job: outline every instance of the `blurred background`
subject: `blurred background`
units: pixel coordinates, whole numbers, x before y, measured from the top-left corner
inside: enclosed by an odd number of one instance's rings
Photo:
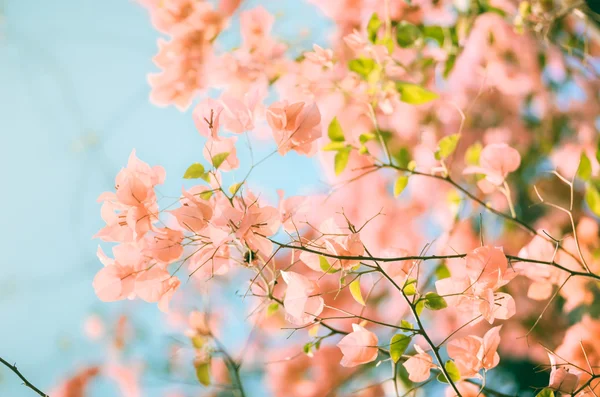
[[[35,384],[47,392],[67,374],[83,364],[102,360],[106,354],[105,346],[90,341],[85,335],[84,326],[91,313],[108,319],[112,314],[135,312],[136,327],[143,329],[144,349],[137,354],[146,359],[152,356],[155,345],[165,336],[156,305],[125,302],[103,304],[95,297],[91,282],[101,265],[96,258],[97,242],[91,238],[101,228],[100,205],[95,200],[101,192],[113,189],[115,176],[134,148],[143,161],[164,166],[167,172],[167,183],[158,190],[168,196],[177,195],[181,189],[183,173],[191,163],[202,160],[202,140],[195,130],[190,113],[184,114],[173,108],[159,108],[149,103],[146,74],[156,70],[152,63],[159,34],[152,28],[145,9],[132,0],[0,0],[0,115],[2,192],[0,202],[3,211],[0,247],[0,356],[13,363]],[[284,158],[277,156],[253,173],[249,186],[260,187],[272,200],[276,199],[275,186],[293,194],[320,187],[318,169],[314,161],[291,154]],[[275,25],[276,36],[287,37],[310,23],[311,29],[301,41],[326,43],[328,23],[313,6],[295,0],[245,1],[243,9],[262,4],[281,19],[293,12],[294,17]],[[0,396],[18,397],[34,395],[3,366],[0,370]],[[152,378],[143,380],[145,395],[151,396],[166,382]],[[231,32],[223,35],[221,46],[233,46],[239,38],[234,17]],[[252,142],[256,159],[270,150],[263,142]],[[112,396],[118,393],[100,387],[96,393],[100,396]],[[239,153],[241,164],[249,164],[247,151]],[[232,178],[238,178],[248,170],[242,167]]]

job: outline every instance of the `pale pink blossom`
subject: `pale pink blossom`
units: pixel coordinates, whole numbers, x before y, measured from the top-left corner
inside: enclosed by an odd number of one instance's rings
[[[487,181],[497,186],[502,185],[508,174],[518,169],[521,161],[519,152],[506,144],[489,144],[483,148],[480,155],[479,162],[479,166],[471,166],[464,169],[464,174],[481,174],[485,175]]]
[[[292,150],[308,156],[312,155],[317,151],[316,140],[321,137],[321,116],[319,110],[315,104],[307,104],[303,102],[299,102],[289,105],[285,102],[276,102],[267,109],[267,121],[273,132],[274,137],[277,144],[279,153],[283,155]]]
[[[286,313],[286,319],[293,324],[298,325],[304,325],[315,320],[315,317],[320,315],[324,306],[323,298],[319,294],[319,288],[316,282],[310,280],[306,277],[298,273],[292,272],[286,272],[282,271],[281,274],[287,286],[284,302],[284,306]]]
[[[409,379],[414,382],[424,382],[429,378],[431,369],[436,367],[431,356],[424,351],[417,343],[414,346],[417,353],[411,357],[402,364],[406,369],[409,375]]]
[[[555,355],[551,353],[548,353],[551,365],[551,372],[548,387],[561,393],[572,394],[577,388],[579,383],[580,373],[571,371],[568,365],[557,364]]]
[[[378,352],[378,339],[376,335],[357,324],[352,324],[353,331],[344,337],[337,345],[340,349],[342,351],[343,357],[340,364],[345,367],[353,367],[373,361],[377,358]]]

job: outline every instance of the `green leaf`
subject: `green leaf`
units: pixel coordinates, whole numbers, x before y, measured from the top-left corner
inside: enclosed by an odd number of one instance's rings
[[[411,104],[418,105],[427,103],[438,98],[438,94],[434,93],[419,85],[411,83],[405,82],[396,82],[396,89],[401,95],[400,99],[404,102]]]
[[[411,337],[404,334],[399,333],[394,335],[391,339],[390,344],[390,356],[392,360],[396,363],[400,360],[401,357],[405,352],[408,347],[411,340]]]
[[[213,191],[212,190],[208,190],[199,194],[200,198],[205,200],[209,200],[212,196],[213,195]]]
[[[334,269],[331,264],[330,265],[326,257],[325,257],[321,255],[319,257],[319,263],[321,270],[327,273],[333,274],[339,271],[339,269]]]
[[[455,64],[456,60],[456,54],[450,54],[447,59],[445,65],[444,69],[443,76],[447,79],[453,68]]]
[[[360,143],[364,145],[367,142],[373,140],[374,140],[378,137],[375,134],[371,133],[364,133],[360,135],[359,138]]]
[[[536,397],[555,397],[554,391],[553,391],[550,389],[546,388],[536,395]]]
[[[235,195],[239,190],[243,184],[243,182],[239,183],[237,183],[230,186],[229,189],[230,193],[233,195]]]
[[[403,287],[403,291],[405,295],[410,296],[414,296],[417,292],[416,288],[416,284],[417,280],[412,278],[407,280]]]
[[[444,45],[445,35],[442,27],[438,26],[423,26],[422,28],[422,32],[425,38],[436,41],[439,45],[440,47]]]
[[[272,302],[267,308],[267,312],[266,314],[268,318],[278,311],[279,307],[279,304],[276,302]]]
[[[577,176],[583,180],[584,181],[588,181],[590,178],[592,174],[592,167],[590,159],[587,156],[585,152],[581,152],[580,162],[577,171]]]
[[[595,156],[596,156],[597,161],[600,162],[600,139],[598,142],[598,145]]]
[[[447,306],[445,299],[434,292],[428,292],[425,296],[424,303],[425,307],[431,310],[440,310],[446,308]]]
[[[351,149],[345,149],[337,152],[334,159],[334,165],[335,175],[339,175],[343,172],[347,165],[349,160],[350,150]]]
[[[401,320],[400,326],[406,329],[414,329],[414,328],[413,324],[406,320]]]
[[[223,152],[225,153],[220,153],[213,156],[212,159],[212,163],[215,168],[218,169],[227,158],[229,156],[229,152]]]
[[[460,372],[457,366],[454,361],[450,360],[447,360],[445,364],[445,368],[450,378],[453,382],[456,382],[460,380],[461,376]]]
[[[451,276],[450,272],[448,268],[445,264],[441,264],[436,268],[435,273],[435,274],[438,279],[439,280],[443,279],[448,278]]]
[[[366,305],[364,299],[363,299],[361,290],[360,285],[360,276],[350,283],[349,288],[351,294],[355,301],[363,306],[365,306]]]
[[[448,158],[455,150],[457,146],[460,136],[459,132],[456,134],[448,135],[441,139],[438,143],[438,148],[434,155],[437,160],[442,160]]]
[[[310,341],[303,346],[303,352],[307,355],[312,357],[312,351],[311,353],[312,344]]]
[[[328,127],[328,135],[331,140],[332,141],[337,142],[341,142],[345,141],[345,139],[343,131],[341,126],[337,118],[338,117],[334,117],[332,121],[330,123]]]
[[[369,76],[376,66],[376,62],[372,59],[366,58],[360,58],[358,59],[351,60],[348,64],[351,71],[355,72],[365,79]]]
[[[411,156],[410,153],[407,148],[403,147],[393,154],[394,159],[396,160],[398,166],[402,168],[407,168],[411,160]]]
[[[394,185],[394,197],[398,197],[404,190],[406,187],[408,183],[409,177],[407,176],[399,176]]]
[[[196,179],[201,178],[205,175],[205,170],[203,165],[199,163],[194,163],[187,168],[183,177],[185,179]]]
[[[415,311],[418,316],[420,316],[425,306],[425,302],[422,300],[421,300],[417,302],[415,306]]]
[[[342,150],[347,148],[347,146],[345,142],[335,142],[335,141],[327,144],[321,149],[324,151],[337,151]]]
[[[211,384],[210,375],[210,362],[203,362],[195,364],[195,368],[196,376],[198,380],[201,384],[205,386],[209,386]]]
[[[196,349],[200,349],[204,346],[205,342],[205,338],[204,337],[200,335],[197,335],[190,338],[193,346]]]
[[[421,32],[417,26],[406,21],[402,21],[397,24],[396,30],[396,41],[400,47],[406,48],[411,46],[421,37]]]
[[[483,148],[482,144],[480,142],[476,142],[467,148],[464,159],[466,164],[469,165],[478,165],[479,163],[479,159],[481,152]]]
[[[374,13],[371,17],[367,25],[367,31],[369,40],[374,44],[377,38],[377,33],[380,28],[383,24],[383,23],[379,18],[377,13]]]
[[[595,215],[600,216],[600,194],[594,185],[587,183],[585,196],[585,200],[587,204],[590,209]]]
[[[394,48],[394,42],[392,38],[390,37],[384,37],[380,39],[378,39],[376,40],[376,44],[385,46],[390,54],[393,52]]]

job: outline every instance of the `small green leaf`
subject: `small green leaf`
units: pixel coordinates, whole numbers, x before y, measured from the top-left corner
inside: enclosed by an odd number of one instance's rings
[[[450,272],[448,268],[445,264],[441,264],[436,268],[435,273],[435,274],[438,279],[439,280],[443,279],[448,278],[451,276]]]
[[[333,267],[324,256],[320,255],[319,258],[319,263],[321,270],[327,273],[335,273],[339,271],[339,269],[334,269]]]
[[[411,337],[404,334],[399,333],[394,335],[391,339],[390,344],[390,356],[393,361],[397,363],[405,352],[408,347],[411,340]]]
[[[277,312],[279,308],[279,304],[276,302],[272,302],[267,308],[267,312],[266,314],[268,318]]]
[[[417,293],[416,284],[417,280],[412,278],[408,279],[403,287],[403,291],[406,296],[412,296],[416,294]]]
[[[195,366],[196,377],[201,384],[205,386],[209,386],[211,384],[210,375],[210,362],[203,362],[199,363],[196,363]]]
[[[394,159],[396,160],[398,166],[402,168],[407,168],[411,160],[411,156],[410,153],[407,148],[403,147],[393,154]]]
[[[365,79],[369,76],[376,66],[376,62],[372,59],[366,58],[355,59],[351,60],[348,64],[350,70],[358,74]]]
[[[237,183],[230,186],[229,189],[230,193],[235,196],[235,195],[239,190],[243,184],[243,182],[239,183]]]
[[[377,38],[377,33],[383,23],[379,18],[377,13],[374,13],[371,17],[367,25],[367,31],[369,40],[374,44]]]
[[[310,341],[303,346],[303,352],[307,355],[311,357],[312,357],[312,350],[311,352],[312,347],[312,343]]]
[[[373,140],[374,140],[378,137],[375,134],[371,133],[364,133],[360,135],[359,138],[360,143],[364,145],[367,142]]]
[[[345,149],[337,152],[334,159],[334,165],[335,175],[339,175],[343,172],[347,165],[349,160],[350,151],[349,149]]]
[[[218,169],[227,158],[229,156],[229,152],[223,152],[225,153],[220,153],[213,156],[212,159],[213,166],[217,169]]]
[[[205,338],[203,336],[197,335],[190,338],[193,346],[196,349],[200,349],[204,346],[205,342]]]
[[[595,215],[600,216],[600,194],[596,188],[596,187],[591,184],[587,184],[585,196],[585,200],[587,204],[590,209]]]
[[[407,176],[399,176],[394,185],[394,197],[398,197],[404,190],[407,186],[409,177]]]
[[[406,320],[401,320],[400,326],[403,328],[408,329],[414,329],[414,328],[413,324]]]
[[[415,306],[415,311],[418,316],[420,316],[425,306],[425,304],[424,300],[421,300],[417,302]]]
[[[438,148],[434,155],[437,160],[442,160],[448,158],[455,150],[457,146],[460,136],[460,134],[456,134],[448,135],[441,139],[438,143]]]
[[[390,37],[384,37],[380,39],[378,39],[376,40],[376,44],[385,46],[388,51],[391,54],[393,52],[394,48],[394,42],[392,38]]]
[[[345,142],[331,142],[327,144],[321,149],[324,151],[337,151],[342,150],[347,148],[347,146]]]
[[[446,60],[443,75],[446,80],[454,67],[456,60],[457,59],[456,54],[450,54]]]
[[[414,171],[415,170],[417,165],[416,162],[417,161],[411,160],[408,164],[406,168],[410,171]]]
[[[468,147],[465,153],[465,163],[468,165],[478,165],[479,163],[479,159],[481,152],[483,148],[482,144],[479,142],[477,142]]]
[[[364,299],[363,299],[361,290],[360,285],[360,276],[350,283],[349,288],[351,294],[355,301],[363,306],[365,306],[366,305]]]
[[[445,299],[434,292],[429,292],[425,295],[424,302],[425,307],[431,310],[440,310],[446,308],[447,306]]]
[[[345,139],[343,131],[341,126],[337,118],[338,117],[334,117],[332,121],[330,123],[328,129],[328,135],[331,140],[332,141],[337,142],[341,142],[345,141]]]
[[[585,152],[582,152],[581,154],[579,166],[577,170],[577,176],[583,180],[584,181],[588,181],[590,178],[592,174],[592,167],[590,159],[587,156]]]
[[[600,139],[598,142],[598,145],[595,156],[596,156],[597,161],[600,162]]]
[[[417,26],[406,21],[402,21],[397,24],[396,30],[396,41],[400,47],[406,48],[411,46],[421,37],[421,32]]]
[[[546,388],[536,395],[536,397],[555,397],[554,391],[553,391],[550,389]]]
[[[418,105],[427,103],[438,98],[438,94],[428,90],[421,86],[416,84],[405,82],[396,82],[396,87],[397,91],[401,94],[401,101],[411,104]]]
[[[453,382],[456,382],[460,380],[461,376],[460,372],[457,366],[454,361],[450,360],[448,360],[445,364],[445,368],[450,378]]]
[[[213,193],[213,191],[212,190],[209,190],[202,192],[199,194],[200,198],[204,200],[208,200],[212,197]]]
[[[199,163],[193,163],[195,164],[190,165],[185,172],[183,178],[186,179],[196,179],[201,178],[205,175],[205,170],[203,165]]]

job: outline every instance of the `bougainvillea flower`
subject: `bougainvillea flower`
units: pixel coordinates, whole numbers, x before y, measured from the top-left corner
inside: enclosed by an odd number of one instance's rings
[[[285,102],[276,102],[267,109],[267,121],[273,132],[274,137],[277,144],[279,153],[283,155],[292,150],[302,154],[310,156],[316,152],[316,140],[321,137],[321,115],[316,105],[303,102],[299,102],[289,105]]]
[[[310,280],[306,277],[300,274],[293,272],[286,272],[282,271],[281,274],[287,286],[284,302],[284,306],[286,313],[286,319],[290,322],[296,325],[304,325],[315,320],[315,316],[321,315],[324,305],[324,299],[319,295],[319,288],[316,282]]]
[[[377,358],[378,352],[378,339],[375,334],[367,330],[358,324],[352,324],[353,331],[344,337],[337,345],[340,349],[342,351],[343,357],[340,364],[345,367],[353,367],[373,361]]]
[[[409,379],[414,382],[421,382],[425,381],[429,378],[431,369],[437,367],[433,362],[432,357],[428,354],[416,343],[414,346],[417,353],[411,357],[402,364],[406,369],[409,375]]]
[[[520,165],[521,159],[519,152],[506,144],[488,144],[481,152],[479,160],[479,166],[473,166],[465,168],[464,174],[483,174],[489,182],[497,186],[502,185],[508,174],[518,169]]]

